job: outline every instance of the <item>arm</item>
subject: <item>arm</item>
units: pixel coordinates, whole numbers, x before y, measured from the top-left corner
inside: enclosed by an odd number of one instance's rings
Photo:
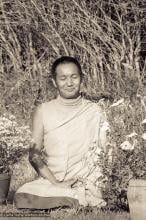
[[[51,171],[43,161],[40,155],[41,149],[42,149],[44,132],[42,119],[42,115],[41,106],[38,106],[33,114],[32,127],[32,136],[33,142],[29,152],[29,160],[31,164],[37,172],[38,174],[44,178],[49,180],[50,182],[54,184],[58,182],[55,177]]]
[[[65,182],[61,182],[57,180],[51,171],[45,163],[41,157],[41,151],[43,144],[44,131],[42,117],[42,113],[41,106],[38,106],[35,111],[33,115],[32,126],[32,136],[33,142],[29,152],[29,160],[31,164],[40,176],[41,176],[46,179],[47,179],[53,184],[57,186],[63,187],[72,186],[75,181],[76,180],[72,180]]]

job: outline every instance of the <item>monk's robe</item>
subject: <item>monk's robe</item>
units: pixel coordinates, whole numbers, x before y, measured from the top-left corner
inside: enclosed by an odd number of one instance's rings
[[[89,174],[89,168],[83,159],[95,142],[97,150],[101,148],[105,143],[105,134],[102,128],[102,126],[105,120],[105,116],[96,102],[94,103],[81,97],[74,99],[64,99],[59,96],[57,98],[49,102],[43,103],[41,106],[43,129],[44,127],[44,148],[43,150],[46,156],[45,161],[57,180],[62,181],[79,178],[86,178]],[[100,190],[95,191],[93,196],[85,196],[88,189],[78,185],[73,188],[68,187],[64,188],[52,185],[50,181],[39,176],[38,179],[23,185],[19,188],[15,195],[15,203],[18,208],[51,208],[59,206],[75,206],[79,204],[84,206],[91,205],[102,206],[104,203]],[[100,177],[100,170],[96,175]]]

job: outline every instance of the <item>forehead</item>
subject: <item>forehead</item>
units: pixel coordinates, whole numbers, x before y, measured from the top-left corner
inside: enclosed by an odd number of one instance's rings
[[[79,74],[79,70],[76,64],[72,63],[61,63],[63,64],[59,64],[56,69],[56,74],[59,75],[64,75],[75,74]]]

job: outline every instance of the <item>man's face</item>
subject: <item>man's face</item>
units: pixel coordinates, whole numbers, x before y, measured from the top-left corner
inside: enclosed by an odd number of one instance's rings
[[[70,99],[77,98],[79,96],[81,80],[80,74],[77,66],[73,63],[64,63],[66,64],[61,64],[57,66],[56,71],[56,81],[55,79],[54,84],[58,90],[59,93],[62,98]]]

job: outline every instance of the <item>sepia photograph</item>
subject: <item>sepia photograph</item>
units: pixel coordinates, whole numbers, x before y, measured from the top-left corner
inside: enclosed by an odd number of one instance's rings
[[[5,220],[23,219],[28,220],[49,220],[53,219],[78,220],[146,220],[146,0],[0,0],[0,219]]]

